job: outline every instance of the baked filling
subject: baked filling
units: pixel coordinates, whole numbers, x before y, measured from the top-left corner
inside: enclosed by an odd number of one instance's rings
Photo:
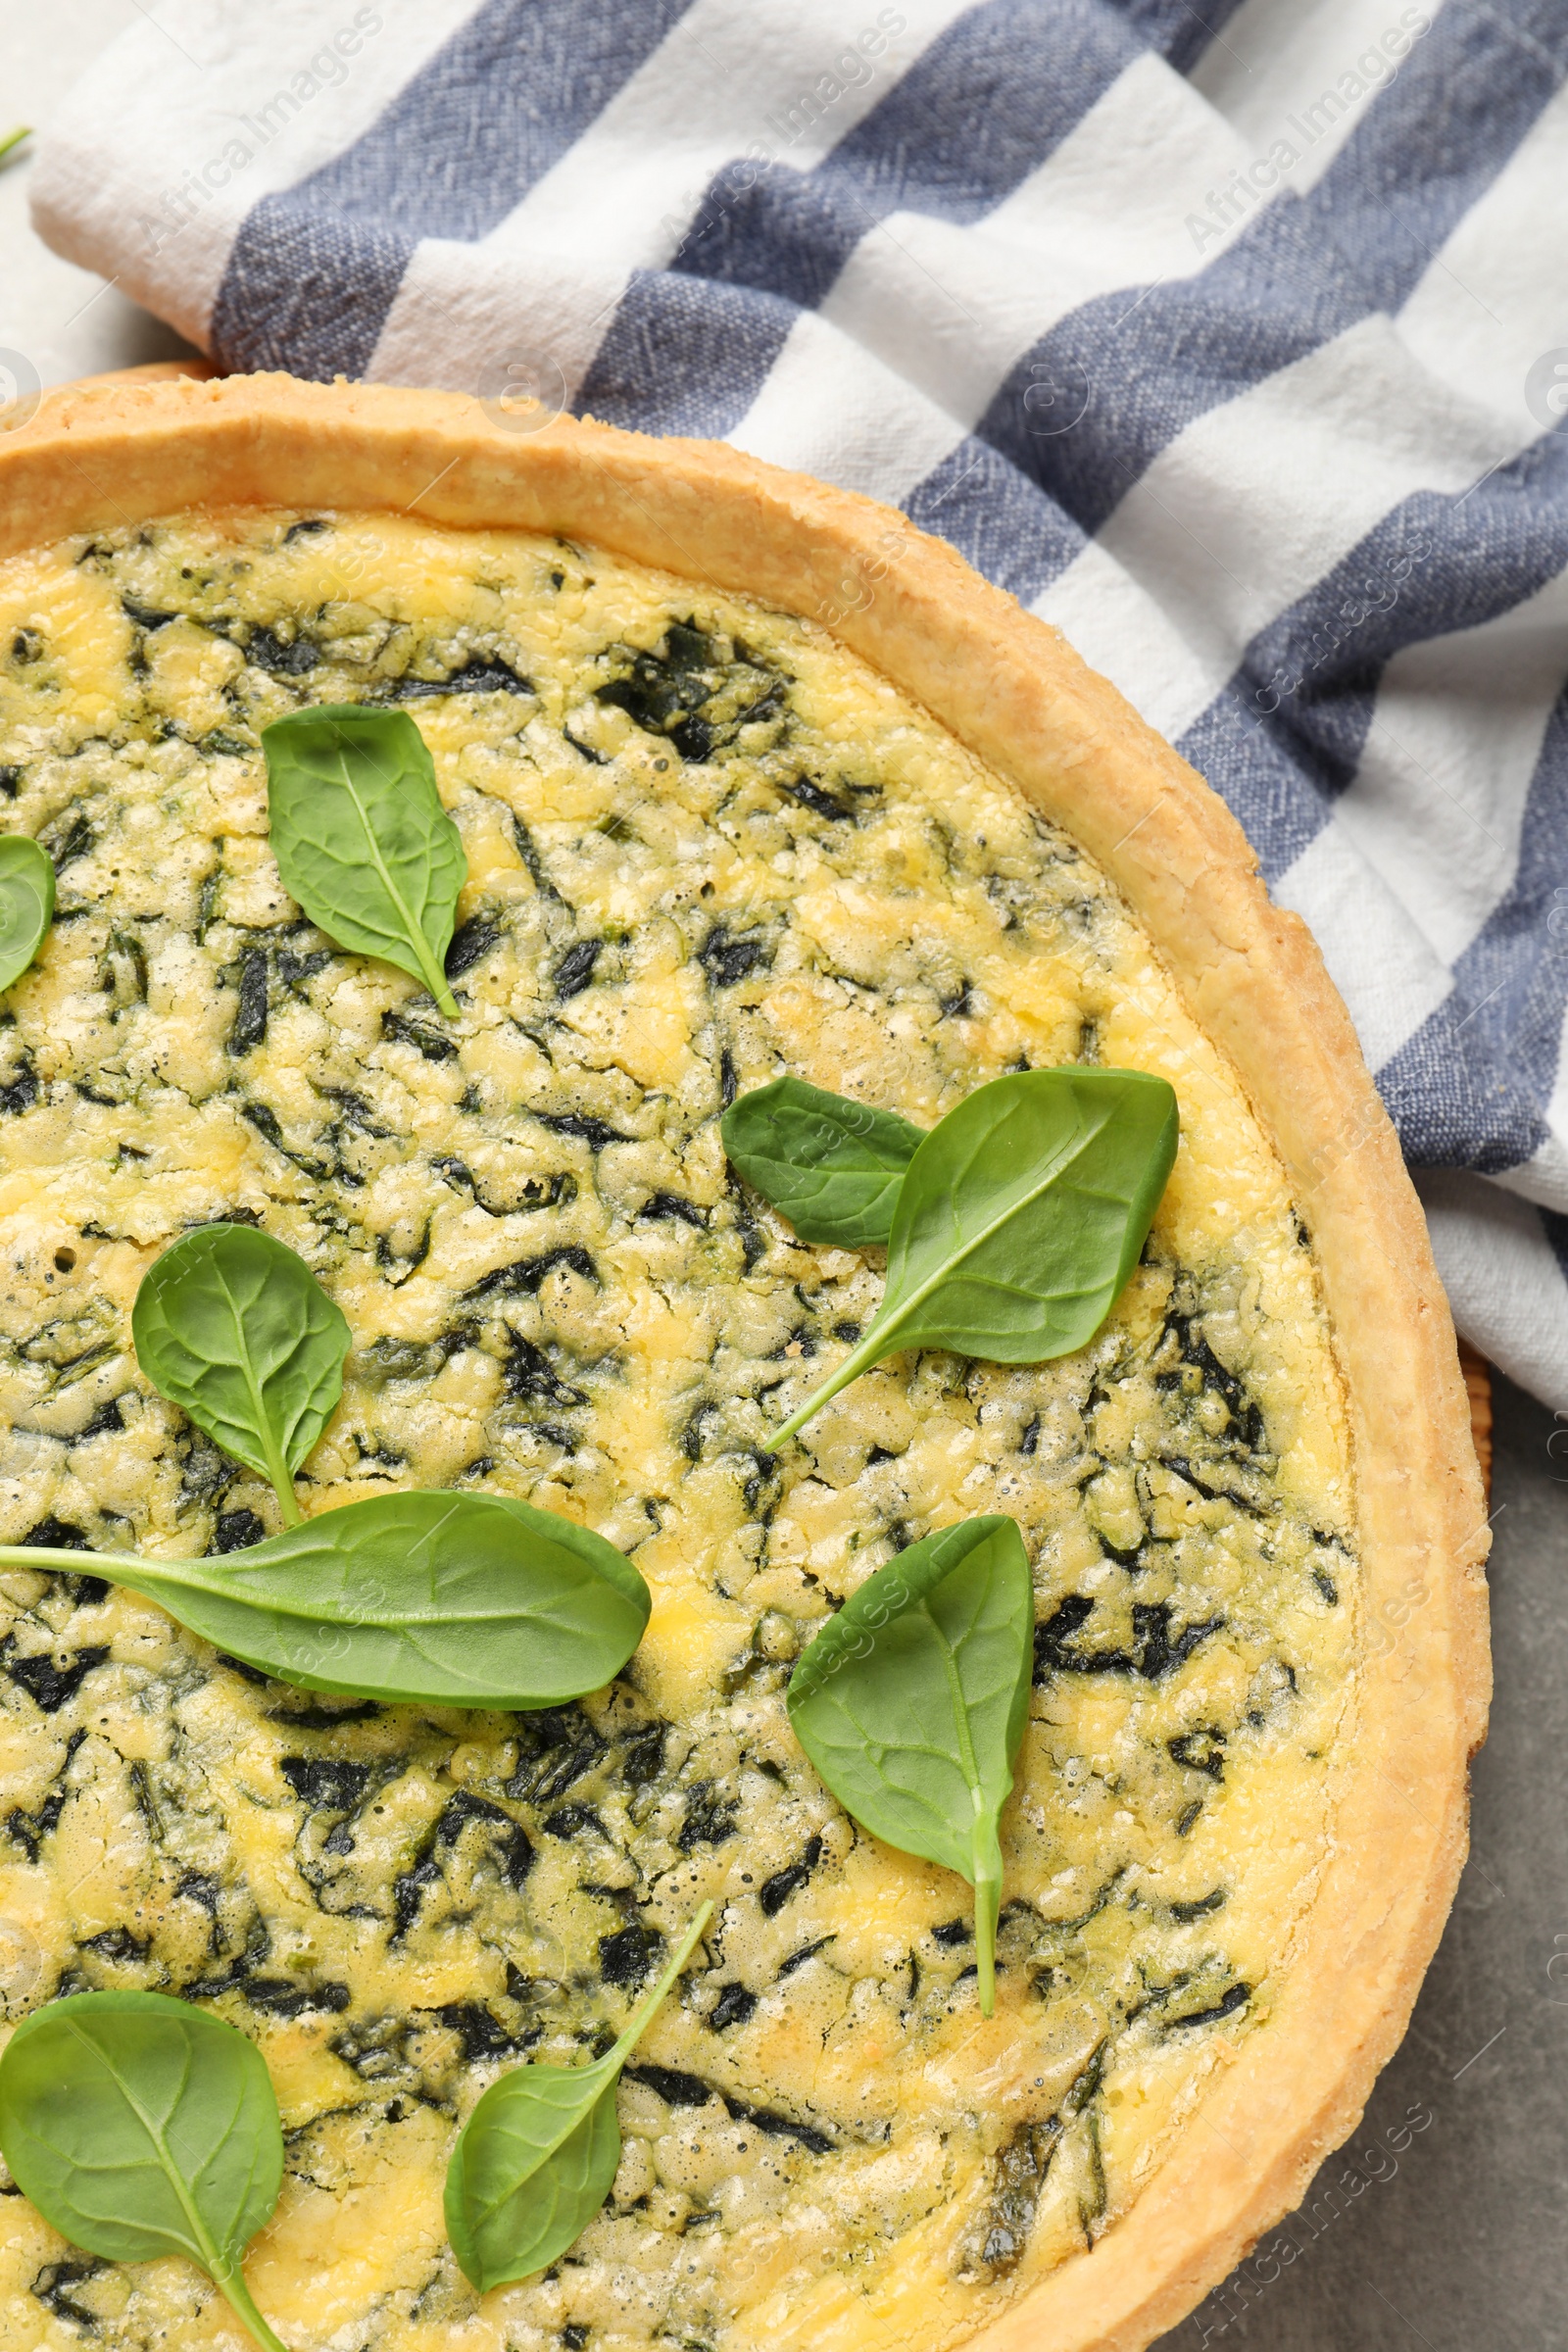
[[[250,1218],[305,1256],[354,1329],[343,1402],[305,1469],[308,1511],[415,1485],[487,1487],[585,1521],[634,1558],[656,1600],[642,1648],[608,1691],[550,1713],[487,1716],[320,1699],[234,1669],[146,1602],[83,1575],[3,1575],[0,1961],[9,2018],[66,1991],[126,1985],[199,1997],[262,2044],[291,2136],[282,2205],[246,2267],[278,2332],[360,2347],[586,2345],[952,2345],[1115,2223],[1240,2035],[1264,2033],[1329,1844],[1332,1776],[1348,1730],[1355,1596],[1348,1426],[1307,1235],[1245,1095],[1102,874],[922,712],[814,626],[557,540],[252,511],[81,540],[0,565],[0,777],[6,825],[40,839],[60,872],[55,929],[0,1013],[0,1540],[181,1555],[237,1548],[277,1526],[276,1504],[138,1377],[128,1321],[140,1276],[185,1226]],[[727,1169],[719,1112],[783,1070],[930,1124],[988,1078],[1078,1060],[1155,1071],[1179,1093],[1184,1142],[1141,1267],[1092,1346],[1054,1364],[1012,1370],[939,1352],[891,1358],[844,1392],[776,1457],[761,1443],[855,1342],[881,1297],[877,1254],[808,1247]],[[806,1764],[783,1709],[789,1666],[834,1605],[910,1540],[989,1510],[1017,1519],[1036,1569],[1038,1676],[1004,1837],[997,2015],[978,2015],[967,1887],[856,1830]],[[284,895],[270,849],[260,727],[303,704],[367,700],[414,712],[469,861],[452,957],[455,1024],[403,973],[333,948]],[[621,2081],[624,2155],[612,2199],[564,2262],[477,2300],[445,2244],[440,2188],[454,2128],[502,2068],[601,2051],[703,1898],[715,1923]],[[217,2289],[184,2264],[122,2270],[74,2253],[14,2201],[0,2270],[22,2345],[83,2314],[132,2352],[223,2326]]]

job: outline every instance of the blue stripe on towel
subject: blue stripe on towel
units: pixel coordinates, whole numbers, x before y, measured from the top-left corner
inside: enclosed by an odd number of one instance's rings
[[[1568,20],[1556,25],[1554,53],[1518,43],[1499,21],[1453,0],[1384,98],[1372,108],[1307,199],[1284,194],[1244,227],[1234,243],[1193,278],[1105,296],[1069,315],[1017,359],[975,428],[1092,536],[1102,529],[1129,488],[1188,425],[1296,362],[1380,309],[1392,309],[1407,297],[1445,237],[1485,189],[1560,82],[1568,44]],[[1041,375],[1088,382],[1093,398],[1079,424],[1056,437],[1034,436],[1023,395]],[[1445,125],[1445,170],[1437,188],[1422,180],[1420,205],[1401,195],[1439,115]],[[1043,553],[1018,594],[1037,597],[1052,578]]]
[[[264,199],[248,218],[230,256],[214,313],[211,343],[221,365],[233,370],[282,367],[320,380],[365,373],[416,243],[429,236],[473,242],[493,229],[575,142],[684,11],[680,0],[486,0],[352,146],[294,187]]]
[[[642,272],[629,290],[577,399],[579,412],[630,423],[632,403],[643,397],[638,371],[653,314],[669,305],[694,318],[699,305],[675,280],[753,289],[781,301],[745,310],[746,331],[729,349],[721,383],[710,377],[710,338],[698,337],[690,354],[660,336],[663,368],[652,394],[660,412],[701,416],[699,430],[717,437],[732,431],[761,389],[799,309],[818,308],[859,241],[896,211],[911,210],[961,222],[977,220],[1004,200],[1053,150],[1138,52],[1138,44],[1100,0],[1057,0],[1049,43],[1038,39],[1035,0],[988,0],[956,22],[815,168],[803,172],[786,161],[728,165],[710,183],[669,271]]]
[[[1379,1073],[1380,1089],[1398,1126],[1407,1155],[1420,1165],[1461,1164],[1487,1174],[1516,1166],[1538,1152],[1547,1132],[1542,1110],[1553,1090],[1568,993],[1568,868],[1561,846],[1568,840],[1568,700],[1561,696],[1548,724],[1527,803],[1517,874],[1480,935],[1454,965],[1455,992]]]

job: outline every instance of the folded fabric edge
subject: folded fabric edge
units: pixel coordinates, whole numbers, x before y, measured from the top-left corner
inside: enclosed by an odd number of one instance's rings
[[[1552,1409],[1568,1409],[1568,1285],[1537,1209],[1525,1200],[1469,1171],[1414,1168],[1410,1173],[1426,1212],[1436,1263],[1462,1337],[1510,1379]]]
[[[183,285],[205,289],[194,301],[183,293],[180,274],[160,264],[160,248],[152,232],[133,238],[125,230],[125,208],[132,206],[138,220],[155,209],[150,200],[106,172],[104,152],[89,138],[56,130],[40,141],[29,189],[29,214],[34,231],[52,253],[107,280],[204,352],[210,350],[211,286],[217,283],[238,223],[197,220],[186,224],[191,239],[182,256],[189,268]],[[196,248],[207,249],[198,262]]]

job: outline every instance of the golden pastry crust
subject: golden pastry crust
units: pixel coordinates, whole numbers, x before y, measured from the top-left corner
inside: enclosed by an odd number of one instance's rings
[[[1240,827],[1206,786],[1056,634],[891,510],[710,445],[645,438],[564,418],[516,431],[466,397],[261,378],[106,382],[49,395],[28,423],[0,440],[0,556],[76,532],[195,507],[257,504],[411,511],[435,523],[556,531],[815,619],[932,711],[952,733],[1075,837],[1127,898],[1206,1031],[1232,1058],[1306,1214],[1349,1396],[1369,1646],[1356,1730],[1341,1760],[1336,1847],[1267,2034],[1240,2044],[1186,2125],[1203,2145],[1199,2167],[1186,2134],[1125,2216],[1085,2257],[1059,2267],[974,2340],[991,2352],[1049,2341],[1060,2352],[1132,2352],[1180,2319],[1299,2194],[1316,2164],[1352,2130],[1376,2073],[1397,2043],[1466,1854],[1465,1764],[1483,1736],[1490,1684],[1482,1568],[1489,1537],[1449,1316],[1395,1137],[1306,927],[1270,904]]]

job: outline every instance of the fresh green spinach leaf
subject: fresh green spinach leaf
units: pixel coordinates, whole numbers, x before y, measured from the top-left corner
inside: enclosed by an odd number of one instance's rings
[[[603,2058],[583,2068],[563,2068],[529,2064],[503,2076],[484,2092],[459,2135],[448,2169],[444,2207],[449,2237],[463,2272],[480,2292],[539,2271],[567,2249],[604,2204],[618,2165],[621,2145],[614,2091],[622,2068],[696,1945],[714,1907],[707,1902],[622,2034]]]
[[[49,2224],[73,2243],[110,2261],[138,2263],[184,2255],[214,2279],[255,2341],[269,2352],[285,2351],[252,2300],[240,2266],[245,2247],[273,2212],[282,2180],[283,2148],[276,2098],[261,2052],[236,2029],[184,2001],[143,1991],[114,1990],[73,1995],[34,2012],[18,2027],[0,2058],[0,2147],[17,2184]]]
[[[988,1514],[941,1531],[906,1548],[868,1579],[812,1640],[792,1675],[786,1702],[793,1729],[824,1784],[857,1821],[890,1844],[958,1872],[975,1889],[978,1989],[982,2013],[993,2013],[995,1949],[1002,1871],[997,1820],[1012,1786],[1012,1768],[1026,1720],[1033,1660],[1034,1604],[1031,1573],[1021,1535],[1011,1518]]]
[[[804,1241],[846,1248],[879,1247],[888,1243],[900,1184],[925,1133],[902,1117],[785,1076],[740,1098],[722,1117],[721,1133],[727,1154],[739,1174],[777,1208]]]
[[[1165,1080],[1145,1073],[1076,1066],[1010,1074],[985,1085],[956,1105],[918,1146],[900,1188],[892,1228],[884,1298],[866,1334],[833,1375],[764,1444],[776,1448],[858,1374],[894,1351],[935,1347],[997,1362],[1039,1362],[1082,1348],[1102,1325],[1137,1261],[1173,1163],[1179,1134],[1176,1096]]]
[[[220,1650],[297,1687],[388,1700],[524,1711],[556,1705],[605,1686],[633,1653],[651,1611],[649,1588],[624,1556],[592,1531],[508,1496],[409,1490],[353,1502],[221,1559],[176,1559],[0,1546],[0,1565],[43,1570],[55,1560],[78,1574],[89,1557],[95,1572],[151,1599]]]
[[[387,960],[424,982],[444,1014],[455,1016],[458,1008],[443,968],[467,869],[459,830],[441,804],[430,753],[408,713],[348,705],[321,705],[287,714],[261,730],[268,770],[272,847],[283,882],[312,922],[347,949]]]
[[[140,1285],[132,1313],[133,1342],[140,1367],[162,1396],[178,1406],[223,1450],[273,1484],[286,1526],[301,1522],[292,1477],[315,1445],[341,1396],[343,1363],[352,1341],[349,1325],[301,1258],[284,1244],[250,1226],[218,1222],[183,1235],[159,1257]]]
[[[0,836],[0,991],[9,989],[31,964],[52,923],[57,883],[53,863],[36,842],[23,835]]]

